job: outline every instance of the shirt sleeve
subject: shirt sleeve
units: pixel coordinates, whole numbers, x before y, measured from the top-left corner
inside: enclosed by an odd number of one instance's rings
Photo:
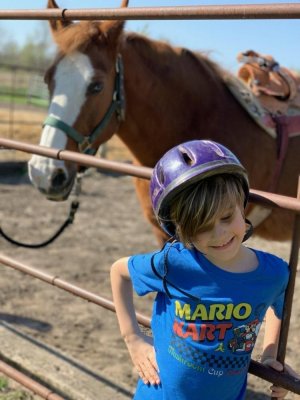
[[[283,315],[284,302],[285,296],[285,291],[286,287],[285,287],[276,299],[274,303],[273,303],[271,307],[272,307],[274,311],[276,316],[281,320]]]
[[[164,250],[161,251],[147,254],[135,255],[129,258],[128,263],[128,267],[130,275],[134,289],[139,296],[142,296],[148,293],[153,292],[163,292],[162,271],[163,266]]]
[[[280,319],[282,319],[284,306],[285,294],[289,279],[289,269],[288,265],[285,261],[281,260],[282,264],[281,266],[282,268],[282,273],[280,279],[282,283],[281,288],[278,295],[271,306],[272,307],[274,311],[276,316]]]

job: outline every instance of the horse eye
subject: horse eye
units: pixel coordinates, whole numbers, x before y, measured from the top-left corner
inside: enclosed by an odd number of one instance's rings
[[[103,83],[99,82],[93,82],[88,86],[87,91],[90,94],[96,94],[102,91],[103,87]]]

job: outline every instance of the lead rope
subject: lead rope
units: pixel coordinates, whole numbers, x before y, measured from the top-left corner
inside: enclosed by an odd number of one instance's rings
[[[79,202],[78,198],[81,191],[81,181],[84,173],[77,173],[74,186],[71,195],[73,199],[71,202],[70,207],[69,214],[67,218],[63,224],[55,233],[52,237],[45,241],[37,244],[22,243],[10,237],[4,232],[0,225],[0,234],[9,242],[17,246],[22,247],[28,248],[35,249],[47,246],[51,243],[62,234],[66,227],[73,223],[76,212],[79,207]]]

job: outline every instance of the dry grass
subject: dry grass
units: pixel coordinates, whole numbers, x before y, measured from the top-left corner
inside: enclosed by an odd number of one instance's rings
[[[21,141],[33,144],[38,144],[40,137],[42,124],[46,116],[46,111],[34,110],[14,109],[13,113],[9,108],[2,107],[0,110],[0,137]],[[117,136],[113,136],[107,144],[105,149],[106,153],[105,156],[107,159],[119,161],[127,161],[132,159],[132,156]],[[19,160],[17,161],[29,160],[30,155],[23,152],[8,150],[1,150],[0,155],[0,161],[10,161]]]
[[[15,382],[1,375],[0,376],[0,400],[32,400],[35,398],[32,394],[25,390],[21,389],[19,385]]]

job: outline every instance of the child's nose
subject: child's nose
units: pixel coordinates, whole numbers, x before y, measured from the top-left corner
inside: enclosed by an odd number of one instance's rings
[[[224,234],[226,230],[224,224],[220,223],[216,222],[218,223],[215,223],[214,228],[214,233],[216,236],[220,236]]]

